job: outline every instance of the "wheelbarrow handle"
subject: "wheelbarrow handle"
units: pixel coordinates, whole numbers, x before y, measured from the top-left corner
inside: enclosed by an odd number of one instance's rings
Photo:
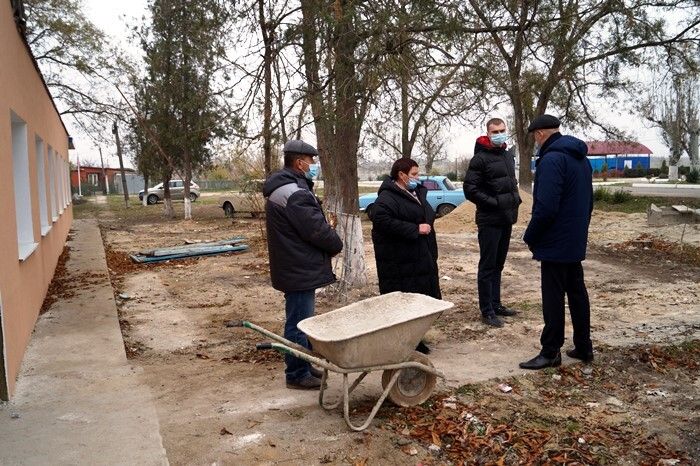
[[[245,327],[246,321],[240,320],[233,320],[225,322],[225,326],[228,328],[237,327]]]
[[[256,344],[256,350],[268,350],[273,349],[273,347],[272,343],[268,342],[263,342],[265,343],[260,343]]]

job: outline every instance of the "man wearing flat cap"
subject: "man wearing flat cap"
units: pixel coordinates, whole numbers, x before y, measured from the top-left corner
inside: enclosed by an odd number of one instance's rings
[[[593,351],[590,335],[590,303],[584,280],[582,264],[586,254],[588,231],[593,207],[592,168],[587,156],[587,146],[582,140],[559,133],[560,120],[550,115],[543,115],[533,119],[527,131],[533,134],[538,149],[533,195],[534,202],[531,219],[523,238],[536,260],[541,262],[541,286],[543,315],[545,324],[540,340],[542,348],[539,355],[528,361],[520,363],[520,367],[526,369],[539,369],[558,366],[562,363],[560,350],[564,343],[565,315],[565,297],[567,297],[572,321],[574,347],[567,352],[567,356],[587,362],[593,361]]]
[[[339,253],[343,246],[341,239],[325,218],[319,202],[313,192],[313,178],[317,175],[318,167],[313,158],[319,155],[314,147],[301,140],[290,140],[284,146],[284,168],[270,175],[263,187],[263,194],[266,199],[266,224],[271,281],[274,288],[285,293],[286,318],[284,332],[285,338],[309,349],[308,337],[296,327],[300,321],[313,316],[315,305],[315,290],[337,281],[331,266],[331,258]],[[319,389],[321,385],[321,373],[307,362],[285,354],[285,375],[287,388],[307,390]]]

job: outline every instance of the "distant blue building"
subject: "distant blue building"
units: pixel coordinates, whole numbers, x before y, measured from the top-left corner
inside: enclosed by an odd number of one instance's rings
[[[636,142],[618,141],[586,141],[588,148],[588,157],[594,171],[602,171],[603,164],[607,163],[608,170],[624,171],[625,168],[633,169],[641,167],[648,170],[651,166],[651,161],[652,151],[644,145]],[[533,172],[536,166],[533,159],[532,166]]]

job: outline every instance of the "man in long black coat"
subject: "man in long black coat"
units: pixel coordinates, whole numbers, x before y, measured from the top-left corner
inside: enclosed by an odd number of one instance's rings
[[[390,177],[380,186],[378,200],[374,203],[372,236],[378,273],[380,293],[384,294],[395,291],[418,293],[441,299],[437,262],[438,252],[436,237],[433,227],[435,214],[427,199],[427,189],[418,182],[418,164],[410,159],[401,159],[394,163]]]
[[[519,204],[522,202],[518,191],[518,183],[515,176],[514,159],[511,153],[506,150],[507,135],[505,122],[498,118],[493,118],[486,123],[487,135],[479,137],[476,142],[474,156],[471,160],[465,176],[463,187],[466,199],[474,203],[477,207],[475,220],[478,227],[478,240],[480,251],[477,279],[480,309],[483,322],[494,327],[502,327],[504,322],[497,316],[512,316],[517,313],[501,304],[501,278],[509,247],[513,224],[517,222]]]
[[[561,365],[560,349],[565,341],[565,297],[567,297],[574,331],[573,337],[574,347],[567,352],[568,356],[588,362],[593,361],[593,350],[590,335],[590,307],[589,298],[585,284],[582,263],[586,255],[588,232],[593,207],[592,168],[587,156],[587,146],[582,140],[559,133],[560,122],[555,116],[543,115],[533,119],[528,129],[540,147],[537,160],[533,193],[533,209],[531,219],[523,238],[536,260],[541,262],[541,284],[543,315],[545,323],[541,336],[542,349],[536,357],[519,365],[525,369],[539,369]]]

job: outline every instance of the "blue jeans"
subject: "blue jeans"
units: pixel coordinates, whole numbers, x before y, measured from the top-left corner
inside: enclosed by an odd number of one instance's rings
[[[285,338],[306,348],[310,348],[306,334],[297,328],[297,324],[301,321],[314,315],[315,303],[315,289],[310,290],[285,293],[285,302],[286,319],[284,333]],[[285,353],[285,369],[286,381],[293,383],[299,381],[309,375],[310,363]]]

